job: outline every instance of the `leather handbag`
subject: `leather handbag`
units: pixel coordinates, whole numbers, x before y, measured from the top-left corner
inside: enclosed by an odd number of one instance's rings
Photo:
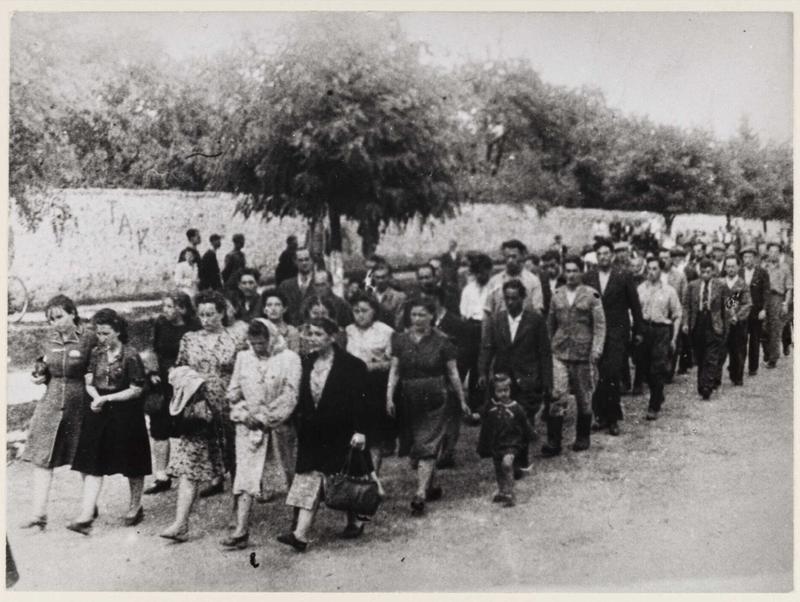
[[[378,483],[368,475],[358,476],[351,475],[351,467],[354,450],[350,448],[343,470],[338,473],[324,476],[324,499],[326,506],[334,510],[347,511],[364,516],[375,516],[381,500]]]

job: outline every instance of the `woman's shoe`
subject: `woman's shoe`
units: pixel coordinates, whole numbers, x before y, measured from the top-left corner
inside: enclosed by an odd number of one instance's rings
[[[159,534],[159,538],[160,537],[171,540],[177,543],[183,543],[188,541],[188,528],[185,528],[177,531],[171,531],[167,530]]]
[[[441,499],[443,495],[443,491],[441,487],[437,486],[428,489],[425,497],[425,501],[436,501]]]
[[[421,496],[415,495],[411,502],[412,516],[423,516],[425,509],[425,500]]]
[[[202,489],[199,493],[199,498],[205,498],[213,496],[224,492],[224,485],[221,480],[219,483],[213,484]]]
[[[359,526],[354,525],[356,524],[349,523],[340,534],[341,539],[355,539],[359,537],[363,534],[365,525],[363,523]]]
[[[293,532],[288,533],[277,536],[277,541],[284,544],[292,546],[296,551],[301,552],[305,552],[309,543],[300,540],[295,536]]]
[[[125,526],[135,526],[142,522],[144,515],[143,508],[144,507],[140,506],[134,515],[126,515],[123,520]]]
[[[47,516],[39,516],[32,519],[23,523],[20,527],[24,529],[29,529],[37,527],[41,530],[45,530],[47,523]]]
[[[220,542],[223,547],[234,549],[244,549],[248,546],[249,538],[249,533],[246,533],[240,536],[229,536]]]
[[[142,492],[146,495],[151,495],[170,490],[171,486],[171,479],[161,480],[156,479],[152,485],[146,489]]]
[[[78,521],[74,521],[70,523],[66,526],[67,529],[87,536],[91,533],[92,524],[94,519],[82,522]]]

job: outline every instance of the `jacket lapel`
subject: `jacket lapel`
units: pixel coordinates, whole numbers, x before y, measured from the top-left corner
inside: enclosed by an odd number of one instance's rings
[[[525,310],[523,310],[520,321],[515,338],[512,342],[514,346],[517,342],[522,340],[526,333],[531,327],[530,322],[530,317],[529,313]]]
[[[510,343],[512,342],[511,339],[510,329],[508,321],[508,313],[504,310],[498,314],[499,326],[499,331],[501,335],[505,342]]]

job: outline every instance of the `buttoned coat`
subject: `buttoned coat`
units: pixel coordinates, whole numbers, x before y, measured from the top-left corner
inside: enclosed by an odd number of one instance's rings
[[[726,306],[728,298],[728,288],[724,281],[712,277],[711,294],[709,303],[714,333],[719,336],[727,336],[729,321],[729,315]],[[687,314],[687,324],[690,333],[694,331],[700,310],[700,302],[703,280],[698,278],[689,284],[689,292],[687,298],[687,305],[684,309]]]
[[[585,362],[591,361],[591,355],[600,356],[604,346],[606,334],[606,322],[600,295],[595,289],[586,285],[579,285],[576,289],[576,295],[573,305],[569,305],[567,298],[567,286],[559,287],[553,295],[547,319],[548,334],[550,338],[553,357],[562,361]]]
[[[766,269],[755,265],[750,285],[751,311],[751,315],[754,319],[761,310],[765,309],[766,304],[770,291],[770,285],[769,274]],[[740,276],[744,281],[744,268],[740,272]]]

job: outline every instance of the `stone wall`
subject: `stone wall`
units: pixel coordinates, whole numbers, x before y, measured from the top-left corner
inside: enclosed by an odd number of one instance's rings
[[[185,232],[189,227],[197,227],[203,236],[203,251],[207,246],[207,237],[214,231],[224,236],[222,255],[231,249],[231,235],[240,231],[248,238],[245,250],[250,264],[272,273],[287,236],[295,232],[303,240],[306,228],[301,219],[263,221],[259,218],[244,219],[234,212],[235,198],[227,194],[140,190],[87,189],[60,191],[72,215],[60,229],[43,222],[35,233],[27,231],[21,224],[13,207],[10,212],[10,223],[14,233],[14,258],[9,272],[23,280],[36,306],[42,305],[51,295],[61,292],[80,302],[155,296],[171,287],[172,273],[180,250],[186,245]],[[419,224],[411,224],[403,230],[391,228],[383,237],[377,251],[397,264],[408,264],[445,250],[449,239],[456,238],[464,250],[482,250],[495,254],[502,240],[512,237],[520,238],[534,250],[545,247],[556,233],[561,233],[566,245],[581,245],[588,240],[592,221],[599,215],[611,220],[615,216],[647,217],[645,213],[617,212],[555,208],[541,219],[533,209],[501,205],[464,205],[457,217],[444,223],[437,221],[420,228]],[[361,265],[360,241],[354,224],[345,223],[345,263],[349,268]],[[677,216],[674,227],[678,229],[693,227],[715,229],[725,221],[722,216]],[[760,222],[750,222],[748,226],[760,230]],[[770,224],[770,230],[777,233],[777,224]]]

